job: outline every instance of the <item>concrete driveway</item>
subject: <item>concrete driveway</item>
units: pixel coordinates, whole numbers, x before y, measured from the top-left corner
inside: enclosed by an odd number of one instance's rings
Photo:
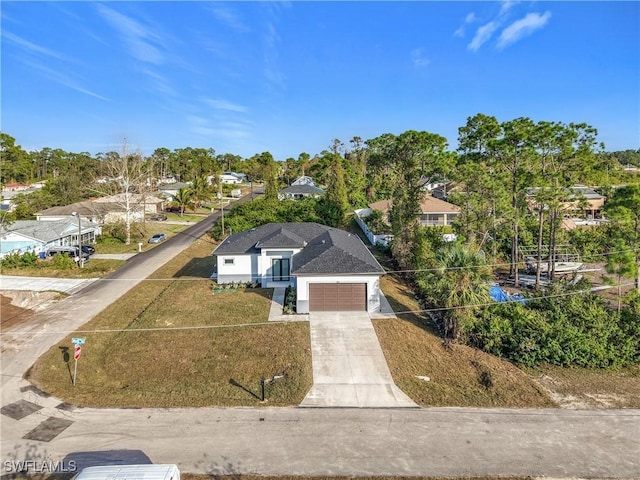
[[[374,407],[379,408],[418,407],[415,403],[395,385],[392,378],[368,312],[314,312],[309,314],[314,382],[313,386],[301,404],[302,407]]]

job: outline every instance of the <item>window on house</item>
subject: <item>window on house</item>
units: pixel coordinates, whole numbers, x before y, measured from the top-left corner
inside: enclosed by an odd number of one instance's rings
[[[272,277],[273,281],[289,281],[290,277],[290,268],[289,259],[272,259]]]
[[[234,258],[225,258],[224,261],[224,265],[234,265]]]

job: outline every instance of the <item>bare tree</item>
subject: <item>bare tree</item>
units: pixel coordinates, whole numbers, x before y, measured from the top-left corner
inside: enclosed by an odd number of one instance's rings
[[[143,220],[145,213],[146,199],[149,193],[151,176],[148,170],[149,164],[145,162],[143,156],[140,152],[130,153],[126,139],[123,141],[122,153],[118,155],[114,152],[106,157],[103,170],[106,174],[106,178],[97,183],[99,192],[106,195],[111,195],[109,201],[119,206],[124,213],[124,218],[126,237],[125,244],[129,245],[131,241],[131,226],[136,220],[136,212],[141,212]]]

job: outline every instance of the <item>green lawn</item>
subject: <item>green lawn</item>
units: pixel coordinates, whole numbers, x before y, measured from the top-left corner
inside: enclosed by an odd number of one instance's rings
[[[214,294],[209,276],[212,270],[211,241],[203,237],[185,252],[157,271],[151,280],[143,282],[84,326],[83,330],[117,330],[116,333],[82,333],[86,340],[78,371],[77,385],[72,388],[69,375],[71,364],[64,361],[63,349],[72,347],[70,340],[75,334],[56,345],[35,364],[30,373],[30,380],[44,390],[73,404],[87,406],[152,407],[225,405],[230,406],[260,406],[260,378],[286,373],[286,378],[267,387],[267,405],[297,405],[311,386],[311,356],[308,324],[300,322],[283,324],[267,323],[272,289],[258,289]]]
[[[118,239],[106,236],[100,237],[95,245],[96,253],[104,254],[134,253],[138,252],[138,243],[142,243],[142,252],[155,247],[158,244],[149,244],[148,240],[154,233],[164,233],[169,239],[190,226],[186,225],[173,225],[162,222],[154,222],[146,221],[144,228],[141,228],[139,233],[132,234],[131,244],[127,245],[122,241]]]

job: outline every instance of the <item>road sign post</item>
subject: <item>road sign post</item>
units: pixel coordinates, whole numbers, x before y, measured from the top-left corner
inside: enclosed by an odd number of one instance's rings
[[[72,385],[75,386],[76,382],[77,372],[78,360],[81,355],[81,347],[85,342],[85,338],[72,338],[72,343],[76,344],[75,345],[74,352],[74,360],[75,360],[73,380]]]

